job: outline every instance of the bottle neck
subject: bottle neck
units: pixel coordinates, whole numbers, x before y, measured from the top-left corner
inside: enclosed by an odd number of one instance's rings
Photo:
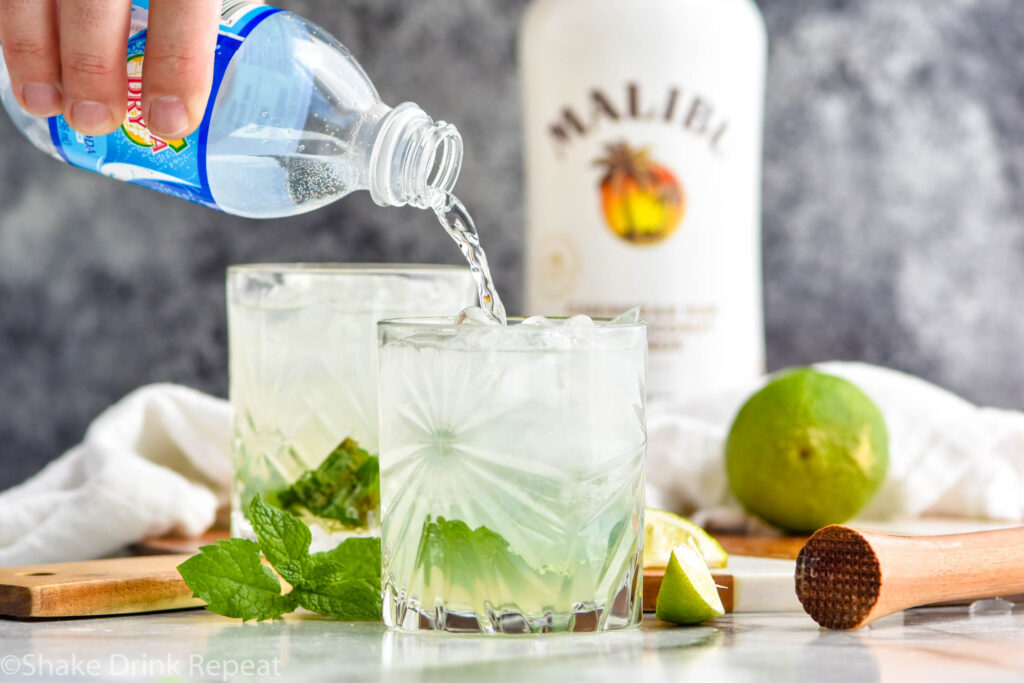
[[[432,209],[443,205],[447,194],[453,189],[461,168],[463,149],[461,137],[453,125],[440,121],[436,122],[415,104],[405,103],[388,111],[379,119],[369,163],[369,187],[373,201],[382,206],[398,206],[409,205],[417,208]]]

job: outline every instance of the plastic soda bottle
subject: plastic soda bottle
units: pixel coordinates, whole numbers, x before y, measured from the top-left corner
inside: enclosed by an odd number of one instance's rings
[[[368,190],[377,204],[391,206],[439,207],[455,184],[462,162],[462,140],[454,126],[433,119],[412,102],[391,107],[383,103],[368,77],[346,48],[320,27],[292,13],[250,2],[227,1],[223,3],[211,95],[200,129],[182,140],[163,140],[149,133],[142,118],[141,89],[149,0],[133,0],[127,59],[126,119],[120,129],[106,136],[85,136],[72,129],[62,117],[40,118],[25,113],[15,101],[7,73],[0,56],[0,98],[16,126],[38,148],[66,163],[241,216],[264,218],[291,216],[319,208],[357,190]]]

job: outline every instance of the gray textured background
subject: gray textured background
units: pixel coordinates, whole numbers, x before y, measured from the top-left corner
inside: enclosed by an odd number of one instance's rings
[[[914,372],[984,404],[1024,408],[1024,322],[1019,303],[1024,280],[1024,1],[1005,0],[762,0],[772,44],[767,103],[764,226],[768,349],[771,368],[834,358],[867,360]],[[91,417],[137,385],[157,381],[180,382],[222,395],[226,392],[223,272],[229,263],[276,260],[459,261],[459,254],[429,215],[410,209],[377,209],[366,196],[354,196],[311,215],[268,223],[237,219],[59,165],[33,150],[0,114],[0,488],[20,481],[78,440]],[[525,0],[285,0],[279,5],[310,17],[340,37],[360,59],[386,101],[416,100],[429,112],[458,124],[468,145],[459,193],[476,212],[498,283],[513,311],[520,307],[521,163],[515,33]]]

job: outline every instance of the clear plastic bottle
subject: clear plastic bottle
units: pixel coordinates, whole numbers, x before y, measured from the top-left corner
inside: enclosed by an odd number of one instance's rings
[[[162,140],[150,134],[141,118],[141,74],[148,16],[148,0],[134,0],[128,55],[127,116],[123,127],[108,136],[84,136],[71,129],[62,117],[38,118],[24,112],[13,97],[6,69],[0,56],[0,98],[16,126],[36,147],[68,163],[238,215],[256,218],[286,217],[314,210],[357,190],[368,190],[379,205],[439,208],[456,181],[462,162],[462,141],[453,125],[434,121],[415,104],[405,103],[393,108],[383,104],[372,83],[350,53],[320,27],[294,14],[262,5],[226,0],[223,5],[214,76],[214,85],[204,120],[198,131],[182,140]]]

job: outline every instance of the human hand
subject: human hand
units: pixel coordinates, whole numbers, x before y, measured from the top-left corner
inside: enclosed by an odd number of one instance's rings
[[[86,135],[106,135],[122,124],[127,112],[127,74],[125,64],[132,0],[0,0],[0,40],[16,100],[31,114],[47,117],[62,114],[74,129]],[[201,122],[212,84],[212,68],[221,4],[221,0],[151,0],[143,77],[143,117],[150,131],[163,139],[177,139],[192,133]]]

